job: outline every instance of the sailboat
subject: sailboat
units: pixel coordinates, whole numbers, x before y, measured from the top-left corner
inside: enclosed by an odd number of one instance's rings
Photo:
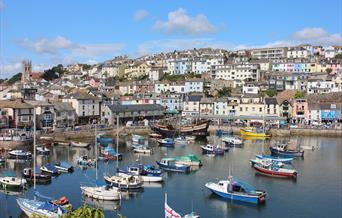
[[[45,217],[57,217],[55,218],[60,217],[65,214],[68,212],[60,205],[62,204],[58,204],[48,201],[43,201],[35,200],[37,199],[32,200],[25,198],[17,198],[17,203],[20,208],[27,216],[31,217],[34,215]],[[34,108],[34,135],[33,144],[34,146],[33,150],[34,154],[33,169],[33,186],[35,191],[36,189],[36,115],[35,106]],[[62,202],[59,203],[69,203],[67,202]]]
[[[98,150],[97,133],[97,124],[95,124],[95,151],[96,159],[95,157],[96,165],[95,163],[96,175],[96,186],[81,186],[80,188],[82,192],[82,194],[88,197],[89,197],[100,200],[109,200],[113,201],[122,199],[121,198],[121,193],[119,189],[115,187],[111,187],[106,185],[99,185],[98,187],[98,180],[97,157]]]

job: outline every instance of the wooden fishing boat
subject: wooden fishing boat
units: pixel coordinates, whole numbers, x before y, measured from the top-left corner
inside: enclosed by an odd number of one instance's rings
[[[228,180],[222,180],[217,183],[211,182],[205,184],[205,186],[215,194],[223,198],[233,200],[249,203],[256,204],[261,204],[265,202],[267,193],[265,191],[257,190],[252,186],[243,181],[235,179],[236,178],[230,177],[229,176]]]
[[[190,167],[185,165],[179,164],[177,164],[175,159],[173,158],[164,158],[160,160],[162,161],[156,161],[156,162],[160,168],[166,171],[180,172],[185,173],[189,173],[190,171]]]
[[[264,131],[263,128],[247,127],[243,128],[240,129],[240,134],[243,136],[247,136],[254,137],[259,138],[257,137],[263,138],[270,137],[271,135]]]

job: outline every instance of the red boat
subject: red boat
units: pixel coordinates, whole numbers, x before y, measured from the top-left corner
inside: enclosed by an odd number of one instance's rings
[[[261,174],[267,176],[282,178],[294,178],[294,180],[297,176],[297,171],[293,169],[291,169],[283,168],[283,165],[281,165],[274,163],[271,161],[264,161],[266,162],[256,164],[253,166],[256,171]]]

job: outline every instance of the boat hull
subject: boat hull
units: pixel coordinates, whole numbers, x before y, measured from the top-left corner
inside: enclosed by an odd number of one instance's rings
[[[280,162],[284,163],[291,164],[291,163],[293,159],[294,158],[281,158],[269,155],[256,155],[256,158],[259,159],[267,159],[271,160],[275,162]]]
[[[121,199],[121,195],[120,192],[112,190],[108,190],[106,191],[104,187],[92,187],[82,186],[80,187],[83,194],[84,195],[87,197],[88,197],[100,200],[116,201]]]
[[[240,129],[240,134],[244,136],[248,136],[258,138],[263,138],[270,137],[270,135],[265,133],[259,133],[255,132],[247,131],[243,129]]]
[[[153,130],[167,137],[174,137],[175,135],[192,136],[207,136],[208,134],[209,121],[205,121],[193,126],[185,126],[180,128],[182,129],[170,129],[165,126],[157,124],[152,127]]]
[[[267,169],[266,169],[255,164],[254,166],[253,166],[256,171],[260,174],[267,176],[279,178],[297,178],[297,172],[279,172]]]
[[[183,166],[179,167],[175,166],[171,166],[163,164],[158,161],[156,161],[159,167],[166,171],[178,172],[185,173],[189,173],[190,171],[190,167],[188,166]]]
[[[202,148],[202,154],[209,154],[220,155],[224,155],[224,149],[220,149],[210,150],[203,147]]]
[[[163,181],[163,177],[161,176],[147,176],[139,175],[145,183],[146,182],[161,182]],[[121,176],[126,175],[130,175],[127,173],[119,172],[118,175]]]
[[[304,151],[280,151],[274,148],[270,147],[271,153],[274,155],[285,157],[303,157],[304,155]]]

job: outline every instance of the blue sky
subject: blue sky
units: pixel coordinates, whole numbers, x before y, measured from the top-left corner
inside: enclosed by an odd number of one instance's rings
[[[342,44],[341,32],[342,24],[342,0],[303,0],[299,1],[291,0],[286,1],[264,0],[237,1],[181,0],[166,1],[138,0],[125,1],[63,0],[0,0],[1,36],[0,58],[1,57],[0,77],[7,77],[12,74],[20,71],[20,61],[25,58],[31,59],[34,65],[34,70],[40,70],[59,63],[68,64],[77,62],[92,63],[103,61],[117,55],[126,54],[132,57],[156,52],[197,47],[219,47],[229,49],[249,48],[254,47],[291,45],[302,43],[323,44],[321,45]]]

